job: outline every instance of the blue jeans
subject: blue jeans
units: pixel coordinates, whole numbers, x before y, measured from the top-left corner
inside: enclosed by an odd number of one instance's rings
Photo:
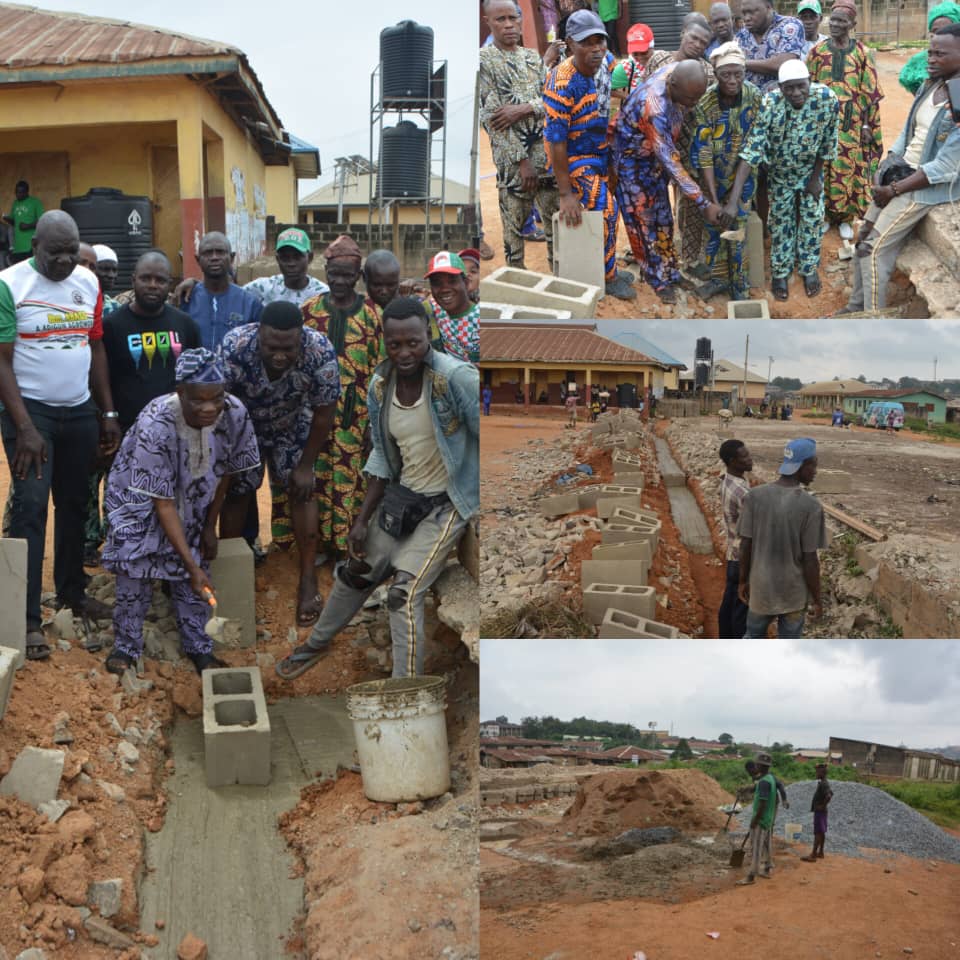
[[[805,616],[805,610],[782,614],[758,614],[748,610],[746,618],[746,632],[742,638],[747,639],[761,639],[766,638],[768,625],[773,621],[777,620],[777,636],[781,639],[801,639]]]
[[[26,539],[28,552],[26,623],[28,630],[39,629],[42,621],[41,606],[42,574],[49,498],[52,492],[54,507],[54,581],[58,598],[70,606],[81,603],[85,597],[86,578],[83,568],[83,558],[90,472],[98,449],[99,428],[92,399],[74,407],[59,407],[24,398],[24,403],[31,420],[45,442],[47,459],[42,465],[40,479],[32,468],[23,480],[12,477],[11,519],[9,537]],[[9,414],[4,410],[0,424],[8,464],[12,464],[16,447],[16,429]]]
[[[739,578],[739,560],[726,560],[726,583],[724,595],[718,613],[718,638],[725,639],[735,639],[742,638],[746,630],[748,608],[739,598],[738,594]]]

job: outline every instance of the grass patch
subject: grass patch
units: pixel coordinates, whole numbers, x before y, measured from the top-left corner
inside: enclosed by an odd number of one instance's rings
[[[960,827],[960,784],[953,784],[900,780],[890,783],[872,783],[921,813],[940,826],[954,829]]]
[[[906,417],[904,423],[905,428],[911,431],[940,439],[960,439],[960,424],[956,423],[932,424],[922,418],[912,417]]]
[[[592,638],[596,632],[594,626],[586,621],[581,611],[573,610],[558,601],[537,600],[526,603],[520,607],[500,611],[482,620],[479,633],[482,639],[493,639],[535,637],[566,638]]]

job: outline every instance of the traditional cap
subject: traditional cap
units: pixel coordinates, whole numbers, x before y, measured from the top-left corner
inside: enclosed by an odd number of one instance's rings
[[[807,66],[803,61],[796,58],[792,58],[781,64],[778,73],[778,82],[781,83],[797,80],[808,80],[810,75]]]
[[[362,251],[354,239],[349,234],[343,234],[338,237],[324,250],[323,255],[325,259],[329,260],[339,258],[355,259],[359,263],[362,259]]]
[[[291,227],[284,230],[278,235],[276,243],[276,250],[286,247],[291,247],[302,253],[309,253],[311,250],[311,244],[308,236],[305,231],[298,228]]]
[[[819,0],[800,0],[797,6],[797,15],[806,10],[813,11],[818,16],[822,16],[822,9]]]
[[[466,267],[463,261],[459,255],[446,251],[439,251],[430,261],[427,271],[424,276],[428,278],[433,274],[439,273],[458,274],[466,275]]]
[[[854,0],[837,0],[832,4],[831,11],[838,10],[847,10],[855,20],[858,11],[857,10]]]
[[[767,753],[762,751],[755,754],[754,760],[754,764],[770,766],[772,765],[772,757]]]
[[[654,34],[651,28],[647,25],[643,23],[638,23],[631,26],[627,32],[627,45],[628,53],[639,52],[645,52],[654,46]]]
[[[718,46],[710,55],[710,60],[713,66],[714,70],[722,66],[733,64],[740,66],[744,66],[746,62],[746,55],[736,41],[728,41]]]
[[[201,347],[183,351],[177,361],[175,369],[175,379],[177,383],[184,383],[221,384],[225,382],[225,373],[219,360],[213,352]]]
[[[479,264],[481,259],[479,250],[475,248],[467,248],[459,251],[459,255],[462,260],[471,260],[475,261]]]
[[[600,34],[606,36],[606,30],[603,23],[596,14],[588,10],[577,10],[567,19],[565,37],[579,42],[591,36]]]
[[[803,462],[816,455],[816,442],[811,438],[799,438],[788,442],[784,449],[784,460],[779,469],[779,473],[786,476],[793,475],[801,469]]]
[[[94,244],[93,249],[98,262],[112,261],[118,264],[118,257],[112,248],[104,244]]]

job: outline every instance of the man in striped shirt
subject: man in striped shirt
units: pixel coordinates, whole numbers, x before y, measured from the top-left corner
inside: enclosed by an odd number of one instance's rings
[[[743,474],[752,470],[752,458],[745,444],[741,440],[729,439],[720,446],[719,455],[726,467],[721,487],[721,501],[727,540],[726,559],[726,587],[718,614],[719,638],[728,639],[742,638],[746,631],[747,605],[742,602],[737,595],[739,577],[740,540],[736,532],[744,500],[751,486]]]

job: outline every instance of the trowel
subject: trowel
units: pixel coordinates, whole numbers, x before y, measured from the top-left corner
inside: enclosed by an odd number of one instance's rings
[[[208,587],[204,587],[203,592],[207,598],[207,602],[211,608],[211,615],[205,626],[205,634],[216,642],[218,642],[222,640],[227,619],[216,615],[217,605],[216,597],[212,589]]]

